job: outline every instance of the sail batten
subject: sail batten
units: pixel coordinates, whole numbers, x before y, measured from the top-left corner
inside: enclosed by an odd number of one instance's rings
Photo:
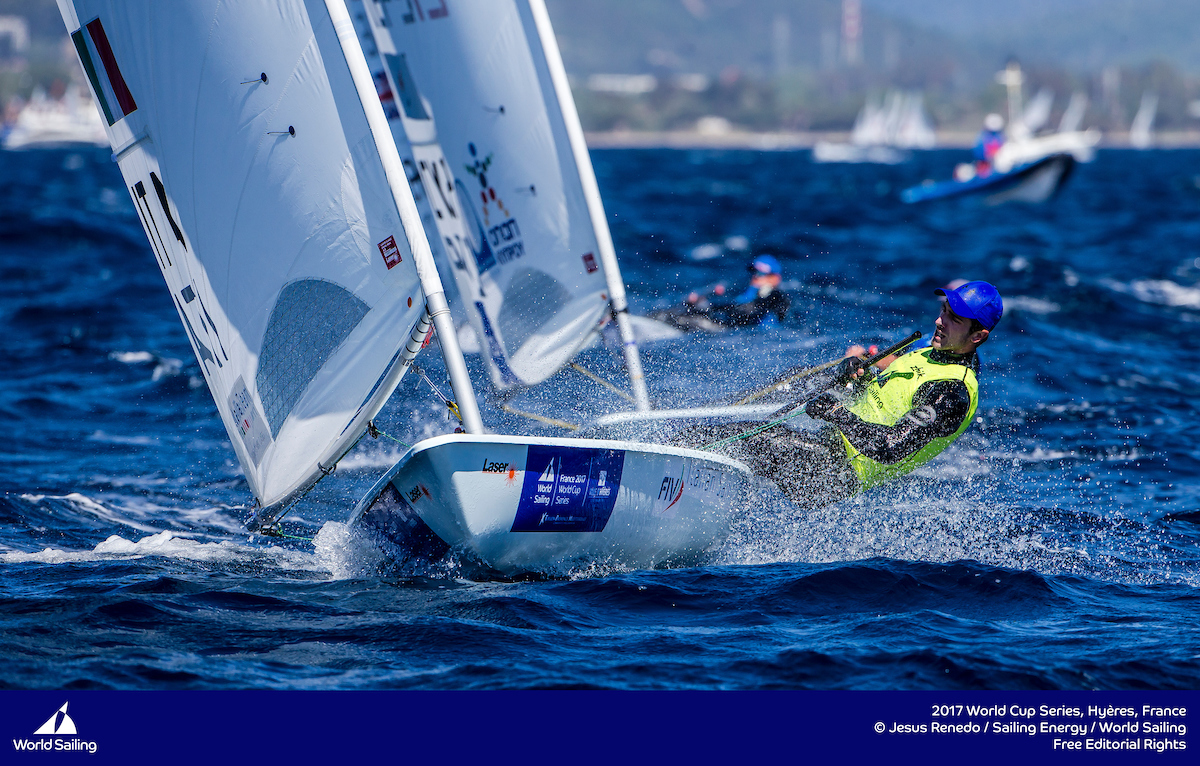
[[[173,301],[253,493],[264,507],[278,506],[314,483],[351,447],[394,388],[415,352],[411,336],[426,315],[426,296],[416,267],[424,232],[406,223],[388,178],[388,168],[374,137],[328,7],[323,0],[259,0],[234,4],[212,0],[58,0],[77,51],[92,57],[92,95],[109,109],[108,137]]]

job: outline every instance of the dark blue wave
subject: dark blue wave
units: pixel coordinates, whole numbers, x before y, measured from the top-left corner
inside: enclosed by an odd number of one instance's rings
[[[1048,206],[989,208],[967,198],[917,209],[900,204],[895,192],[926,177],[947,177],[959,153],[931,151],[900,167],[817,166],[806,152],[605,151],[594,160],[635,310],[660,309],[719,282],[740,290],[750,253],[771,252],[781,260],[794,311],[783,325],[713,336],[695,335],[644,349],[654,395],[667,402],[698,403],[754,385],[797,363],[839,357],[848,342],[883,342],[932,325],[934,289],[957,277],[988,279],[1002,291],[1010,310],[983,351],[983,400],[977,425],[937,462],[891,487],[823,511],[800,513],[771,491],[703,567],[630,572],[601,565],[563,579],[495,580],[466,560],[381,567],[337,525],[398,452],[393,441],[367,441],[288,518],[297,540],[263,540],[243,531],[250,496],[122,182],[106,151],[5,153],[0,172],[0,501],[0,688],[56,688],[1187,689],[1199,685],[1200,459],[1195,443],[1200,350],[1187,339],[1200,318],[1200,190],[1200,152],[1100,152]],[[419,381],[406,380],[377,422],[388,434],[408,442],[449,429],[443,408]],[[581,378],[561,375],[527,395],[526,408],[581,417],[623,405]],[[620,356],[599,346],[584,353],[587,366],[616,381],[622,376]],[[485,403],[485,419],[498,430],[544,432]],[[444,375],[435,355],[425,356],[431,378]]]

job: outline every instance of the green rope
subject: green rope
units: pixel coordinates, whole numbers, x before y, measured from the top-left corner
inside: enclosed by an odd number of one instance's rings
[[[275,528],[269,527],[264,527],[259,529],[259,534],[268,537],[296,540],[310,543],[314,542],[315,538],[302,537],[298,536],[290,535],[284,533]]]
[[[702,450],[710,450],[723,445],[751,437],[805,413],[802,409],[794,413],[762,425],[740,434],[717,441],[701,447]]]
[[[383,436],[402,445],[407,448],[411,449],[412,446],[400,440],[381,430],[375,425],[373,421],[368,421],[367,428],[367,432],[371,437],[376,439],[380,436]]]
[[[737,435],[700,447],[703,450],[707,450],[740,440],[745,439],[763,432],[805,413],[805,409],[798,409],[793,413],[767,423],[763,425]],[[843,406],[839,404],[838,407]]]

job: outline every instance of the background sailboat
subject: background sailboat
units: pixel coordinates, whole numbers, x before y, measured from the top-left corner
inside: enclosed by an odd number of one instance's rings
[[[1132,147],[1138,149],[1146,149],[1152,147],[1154,142],[1153,133],[1153,125],[1157,110],[1158,98],[1156,94],[1147,92],[1143,95],[1137,112],[1131,124],[1129,134],[1129,142]]]
[[[869,96],[853,125],[850,144],[818,141],[813,147],[813,159],[817,162],[837,162],[895,164],[906,161],[910,156],[907,150],[932,148],[936,143],[936,135],[925,114],[922,95],[918,93],[891,90],[879,101]]]
[[[437,13],[399,15],[387,4],[366,0],[371,40],[381,53],[390,91],[410,100],[398,122],[411,144],[421,135],[425,151],[432,151],[433,115],[437,115],[436,141],[453,172],[468,176],[454,179],[473,259],[454,267],[459,289],[485,342],[492,379],[498,387],[542,381],[568,361],[598,328],[611,302],[619,322],[623,319],[624,291],[590,162],[546,10],[541,0],[462,2]],[[417,443],[358,504],[350,523],[398,546],[400,555],[460,547],[500,571],[558,568],[580,560],[617,559],[636,567],[693,559],[722,536],[750,478],[741,463],[695,450],[611,440],[449,435]],[[625,351],[635,385],[641,373],[635,344],[626,334]],[[522,246],[504,258],[496,250],[515,239]]]
[[[527,46],[525,32],[536,26],[532,10],[503,3],[470,3],[426,9],[373,0],[353,0],[361,40],[382,91],[398,146],[408,148],[433,213],[430,239],[438,242],[477,337],[494,386],[499,389],[536,384],[554,373],[588,343],[613,309],[626,340],[626,361],[639,408],[649,407],[640,362],[628,330],[624,289],[598,191],[561,63],[538,46]]]

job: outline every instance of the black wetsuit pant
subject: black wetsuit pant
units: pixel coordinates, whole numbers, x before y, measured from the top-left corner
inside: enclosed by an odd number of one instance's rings
[[[860,483],[847,458],[845,448],[836,429],[828,428],[816,433],[797,432],[778,424],[760,433],[717,447],[716,451],[746,463],[756,475],[769,479],[791,500],[801,507],[815,508],[843,500],[859,493]],[[694,427],[680,434],[676,441],[693,447],[704,446],[760,428],[761,423],[734,423]]]

